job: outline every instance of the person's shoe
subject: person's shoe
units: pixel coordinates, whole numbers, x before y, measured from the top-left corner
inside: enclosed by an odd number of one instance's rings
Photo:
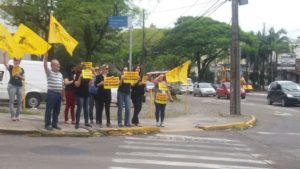
[[[75,129],[79,129],[79,124],[75,124]]]
[[[20,118],[19,117],[15,117],[15,121],[20,121]]]
[[[131,125],[129,124],[125,124],[125,127],[131,127]]]
[[[11,118],[12,121],[16,121],[16,118],[14,117]]]
[[[85,123],[85,126],[88,127],[92,127],[92,125],[88,123]]]
[[[45,129],[49,131],[52,131],[53,130],[51,126],[45,126]]]
[[[61,127],[57,126],[52,126],[53,129],[61,130]]]
[[[118,127],[122,127],[124,126],[120,123],[119,122]]]
[[[160,127],[165,127],[163,122],[161,122],[160,125]]]
[[[160,123],[158,122],[156,122],[156,126],[159,127],[160,125]]]
[[[142,125],[138,123],[135,125],[138,127],[142,127]]]

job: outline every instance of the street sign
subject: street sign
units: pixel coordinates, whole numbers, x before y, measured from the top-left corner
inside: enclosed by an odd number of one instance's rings
[[[128,16],[111,16],[109,17],[108,18],[108,26],[114,28],[124,27],[128,27]]]
[[[277,69],[280,70],[295,70],[295,68],[296,58],[293,56],[289,54],[281,54],[280,56],[279,54],[277,65]]]

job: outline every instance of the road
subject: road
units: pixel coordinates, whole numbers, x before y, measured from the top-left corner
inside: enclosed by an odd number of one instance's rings
[[[238,131],[232,130],[207,132],[203,131],[164,133],[152,135],[146,135],[119,137],[79,138],[46,138],[19,136],[0,135],[0,169],[53,169],[81,169],[85,168],[92,169],[106,168],[111,169],[132,169],[136,168],[163,169],[201,168],[260,169],[265,168],[288,169],[298,169],[300,166],[300,143],[299,106],[287,107],[282,107],[278,105],[267,106],[265,96],[261,95],[248,95],[246,99],[242,101],[241,105],[243,114],[254,114],[258,120],[258,125],[243,131]],[[189,101],[191,105],[191,112],[195,113],[201,109],[201,111],[219,110],[220,112],[229,111],[229,101],[225,99],[218,99],[210,97],[194,97],[190,96]]]

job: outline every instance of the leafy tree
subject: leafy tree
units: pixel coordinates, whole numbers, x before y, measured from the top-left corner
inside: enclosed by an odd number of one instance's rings
[[[182,56],[191,59],[193,63],[197,63],[198,75],[198,80],[202,82],[205,73],[208,69],[211,62],[218,58],[228,55],[228,50],[230,47],[230,27],[228,24],[219,22],[207,17],[180,17],[176,23],[174,29],[167,32],[164,39],[162,40],[161,49],[167,52],[178,56]]]

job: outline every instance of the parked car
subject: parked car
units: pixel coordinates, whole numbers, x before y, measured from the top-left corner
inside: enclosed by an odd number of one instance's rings
[[[194,84],[193,95],[195,96],[199,95],[200,96],[216,96],[216,91],[212,86],[210,83],[196,83]]]
[[[225,83],[221,83],[221,84],[217,89],[217,98],[219,99],[221,97],[226,97],[228,100],[230,97],[230,82],[223,82]],[[245,99],[246,98],[246,94],[245,90],[241,87],[240,88],[240,95],[242,99]]]
[[[185,84],[181,83],[179,87],[179,93],[181,94],[185,93],[189,93],[189,94],[193,93],[193,83],[191,79],[192,78],[187,78],[187,83]]]
[[[276,102],[281,103],[281,105],[285,107],[285,106],[295,104],[300,104],[300,85],[291,81],[275,81],[271,83],[268,88],[267,100],[269,105],[271,105]]]

